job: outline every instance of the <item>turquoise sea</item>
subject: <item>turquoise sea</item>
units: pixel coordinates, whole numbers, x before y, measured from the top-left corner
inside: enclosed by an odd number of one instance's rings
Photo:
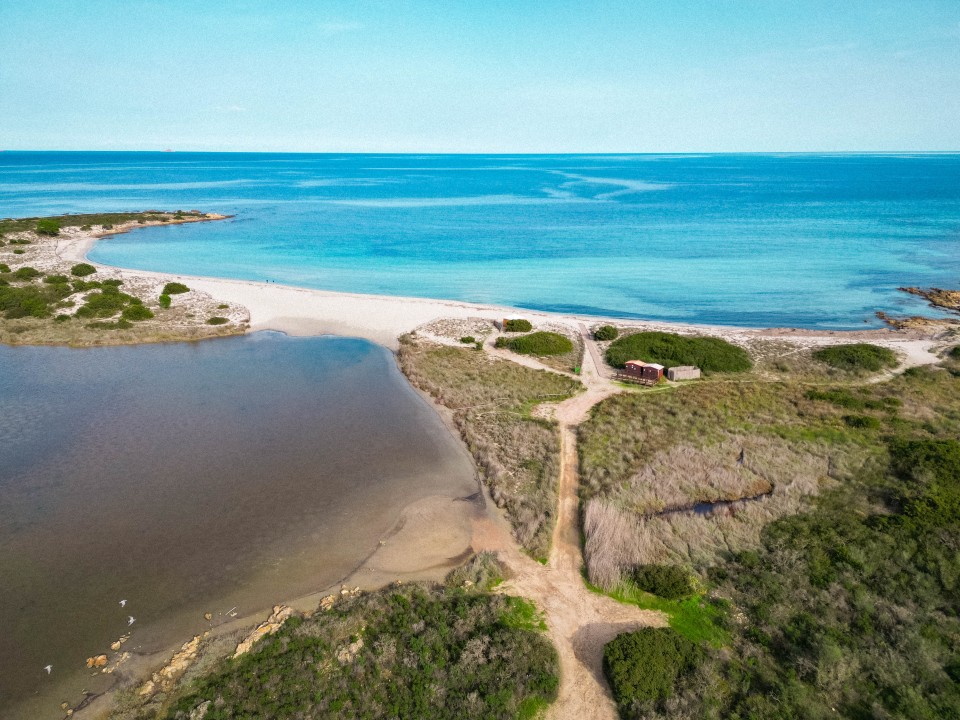
[[[341,291],[446,298],[547,310],[713,324],[846,328],[876,327],[875,311],[934,314],[923,302],[897,291],[902,285],[960,286],[960,154],[706,155],[564,155],[530,156],[0,152],[0,217],[125,209],[197,209],[236,215],[227,222],[136,231],[100,242],[90,256],[97,261],[131,268],[260,280]]]

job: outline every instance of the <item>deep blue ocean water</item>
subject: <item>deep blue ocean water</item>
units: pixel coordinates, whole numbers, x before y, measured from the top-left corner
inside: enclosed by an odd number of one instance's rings
[[[343,291],[455,299],[536,309],[702,323],[833,328],[876,326],[875,311],[933,314],[923,302],[897,291],[903,285],[960,287],[960,154],[451,156],[149,153],[40,153],[0,152],[0,216],[133,209],[199,209],[236,215],[228,222],[146,229],[100,241],[90,256],[96,261],[133,268],[259,280]]]

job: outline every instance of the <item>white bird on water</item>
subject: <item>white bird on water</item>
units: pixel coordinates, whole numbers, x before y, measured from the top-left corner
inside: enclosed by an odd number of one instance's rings
[[[128,619],[128,626],[132,625],[136,621],[134,617],[132,616],[131,615]]]
[[[127,601],[126,599],[123,599],[119,601],[119,604],[122,608],[126,606]]]
[[[43,668],[47,673],[49,676],[52,672],[52,668],[53,666],[48,664],[48,665]]]

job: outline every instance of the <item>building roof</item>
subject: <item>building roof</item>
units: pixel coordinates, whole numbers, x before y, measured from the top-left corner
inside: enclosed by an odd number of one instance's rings
[[[664,368],[664,366],[660,364],[656,363],[647,363],[646,365],[653,368],[661,370],[665,369]]]

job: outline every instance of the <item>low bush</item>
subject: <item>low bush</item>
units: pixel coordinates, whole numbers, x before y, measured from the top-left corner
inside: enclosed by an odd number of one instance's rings
[[[574,351],[574,346],[570,339],[558,333],[541,331],[514,338],[508,341],[507,345],[510,349],[519,354],[543,356],[552,355],[560,355]]]
[[[13,273],[14,278],[22,281],[31,280],[41,275],[42,273],[34,268],[29,266],[25,266],[20,268]]]
[[[476,342],[476,339],[472,336],[464,336],[459,339],[459,343],[460,342],[464,344],[472,344]]]
[[[710,337],[691,337],[662,332],[649,331],[627,335],[615,341],[608,349],[606,354],[607,360],[613,367],[623,368],[628,360],[640,360],[659,363],[669,367],[681,365],[694,365],[706,372],[744,372],[753,367],[749,355],[742,349],[722,339]]]
[[[80,263],[75,265],[71,269],[71,274],[76,277],[85,277],[90,275],[96,273],[96,268],[88,263]]]
[[[47,218],[39,220],[35,230],[37,234],[48,236],[55,236],[59,234],[60,230],[60,224],[55,220]]]
[[[956,360],[960,360],[960,345],[952,347],[948,354],[949,357]]]
[[[222,325],[228,323],[229,321],[227,318],[215,316],[207,319],[206,324],[211,325]]]
[[[87,298],[85,304],[78,309],[76,313],[78,317],[110,317],[123,310],[128,304],[130,297],[118,291],[108,292],[104,289],[99,292],[91,293]]]
[[[166,309],[171,306],[171,296],[164,294],[160,294],[158,301],[160,307]]]
[[[87,327],[91,329],[116,330],[129,329],[133,327],[131,322],[122,318],[121,318],[114,322],[94,322],[87,324]]]
[[[664,700],[672,695],[678,679],[696,669],[704,657],[703,649],[671,628],[643,628],[636,631],[619,635],[604,647],[603,667],[622,717],[637,717],[643,704]]]
[[[866,343],[838,345],[821,348],[813,353],[813,359],[835,368],[847,371],[865,371],[876,372],[888,367],[895,367],[897,363],[897,358],[894,352],[889,349]]]
[[[224,304],[219,304],[217,307],[217,309],[229,309],[229,304],[223,303]]]
[[[154,314],[147,308],[141,304],[131,304],[122,310],[121,316],[123,319],[131,321],[141,321],[150,319],[154,317]]]
[[[19,249],[14,249],[13,252],[16,255],[21,255],[25,254],[25,251],[21,249],[17,248]]]
[[[101,286],[106,287],[106,286],[119,287],[123,285],[123,280],[115,278],[111,278],[100,281]]]
[[[528,332],[533,329],[532,325],[528,320],[522,319],[512,319],[504,321],[503,328],[504,332]]]
[[[165,285],[161,294],[168,295],[181,294],[189,292],[189,288],[184,284],[176,282],[170,282]]]
[[[861,429],[875,429],[880,427],[881,423],[879,419],[871,416],[863,415],[847,415],[843,417],[844,422],[850,427]]]
[[[617,328],[611,325],[605,325],[596,329],[594,336],[595,340],[600,341],[606,341],[615,340],[619,334]]]
[[[4,263],[0,263],[0,273],[8,273],[11,271],[9,266],[8,265]]]
[[[692,575],[683,568],[677,565],[665,565],[650,564],[635,566],[632,572],[632,580],[639,589],[667,599],[675,600],[693,595],[695,591]]]
[[[68,314],[58,314],[53,318],[54,322],[61,323],[70,320],[72,316]]]
[[[64,275],[58,274],[56,275],[49,275],[44,278],[43,282],[49,284],[63,284],[69,282],[69,278]]]

